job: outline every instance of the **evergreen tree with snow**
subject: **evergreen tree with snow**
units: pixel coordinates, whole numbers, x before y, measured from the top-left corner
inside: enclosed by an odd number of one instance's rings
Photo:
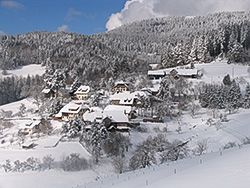
[[[248,83],[246,87],[245,94],[243,100],[243,108],[247,108],[246,109],[250,108],[250,84]]]
[[[226,105],[229,112],[230,113],[234,110],[239,108],[240,106],[241,108],[241,102],[242,98],[241,91],[239,85],[240,84],[237,84],[235,80],[233,80],[231,85],[228,90],[226,97]]]
[[[230,86],[232,83],[231,79],[229,74],[227,74],[223,79],[223,84],[226,86]]]
[[[90,142],[92,149],[92,154],[94,158],[95,163],[99,163],[99,158],[100,160],[101,155],[103,140],[107,138],[107,131],[103,124],[100,124],[95,122],[92,126],[91,131],[91,138]]]
[[[231,62],[236,62],[236,63],[240,62],[244,62],[244,48],[242,44],[236,41],[234,42],[230,45],[230,46],[228,54],[229,60]]]
[[[63,125],[63,130],[62,132],[69,138],[75,138],[79,136],[80,136],[81,131],[84,125],[82,121],[78,119],[74,119],[76,120],[72,120],[68,122]]]

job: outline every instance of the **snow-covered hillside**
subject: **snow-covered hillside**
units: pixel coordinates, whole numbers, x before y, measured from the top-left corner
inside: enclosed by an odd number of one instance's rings
[[[229,64],[228,65],[227,60],[217,60],[210,63],[202,64],[196,64],[195,67],[203,72],[203,76],[202,76],[201,80],[207,83],[215,83],[222,82],[223,78],[228,74],[229,74],[231,78],[236,79],[240,79],[238,80],[242,82],[246,81],[250,82],[250,73],[248,70],[249,66],[240,64]]]
[[[126,187],[135,188],[141,187],[158,188],[163,188],[167,187],[174,188],[209,188],[213,187],[224,188],[248,188],[250,183],[249,175],[250,177],[250,147],[246,145],[246,147],[234,149],[222,152],[211,153],[200,157],[196,157],[191,159],[187,159],[162,165],[123,174],[119,176],[100,179],[98,182],[82,185],[81,188],[100,188],[98,187],[106,188],[110,187],[119,188],[128,188]]]
[[[45,66],[41,66],[40,64],[31,64],[29,65],[23,66],[19,68],[13,70],[9,70],[7,71],[7,75],[3,75],[2,72],[1,70],[0,73],[1,71],[0,76],[1,77],[18,76],[27,77],[29,74],[29,76],[42,75],[45,73]]]

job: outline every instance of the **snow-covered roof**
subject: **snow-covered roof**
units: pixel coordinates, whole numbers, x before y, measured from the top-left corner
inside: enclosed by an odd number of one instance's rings
[[[162,70],[152,70],[148,71],[148,75],[160,75],[164,76],[166,73],[165,74],[165,69],[160,69]]]
[[[130,83],[122,81],[119,81],[115,82],[114,88],[115,87],[119,85],[125,85],[127,88],[129,84]]]
[[[142,92],[151,94],[153,92],[158,92],[159,90],[159,86],[155,86],[155,87],[146,88],[142,88],[141,90]]]
[[[86,121],[94,122],[95,120],[101,118],[102,120],[103,116],[103,109],[102,109],[98,107],[93,107],[91,108],[90,109],[90,110],[85,112],[83,115],[83,119]]]
[[[198,71],[197,69],[175,69],[178,73],[180,75],[197,75]]]
[[[170,68],[166,69],[152,70],[148,71],[148,75],[150,76],[151,75],[162,75],[162,76],[170,74],[171,71],[175,70],[177,71],[179,75],[184,75],[182,76],[189,75],[197,75],[198,71],[198,69],[192,69],[176,68]]]
[[[142,96],[146,96],[147,94],[145,92],[141,91],[136,91],[131,93],[128,91],[127,91],[120,93],[116,93],[110,96],[110,100],[116,101],[115,100],[119,101],[119,104],[124,105],[132,105],[135,99],[139,99]]]
[[[89,93],[90,91],[90,87],[85,85],[81,85],[77,90],[75,93],[76,94],[80,94]]]
[[[105,117],[109,117],[111,119],[116,122],[129,122],[128,114],[132,111],[132,108],[129,106],[112,105],[108,105],[104,110],[103,112],[104,116]]]
[[[31,128],[31,129],[40,124],[41,122],[41,120],[34,120],[33,122],[27,125],[27,127]]]
[[[65,105],[59,112],[56,116],[57,117],[61,117],[62,113],[66,113],[77,114],[83,109],[87,109],[89,108],[88,106],[83,104],[84,103],[80,103],[75,101],[71,101],[71,102]]]
[[[42,90],[42,93],[47,94],[51,92],[51,89],[46,88]]]
[[[91,108],[90,111],[85,112],[83,115],[83,119],[86,121],[94,122],[95,121],[101,121],[105,118],[108,117],[114,121],[117,122],[129,122],[128,115],[132,110],[133,109],[129,106],[112,105],[108,105],[103,111],[101,108]]]

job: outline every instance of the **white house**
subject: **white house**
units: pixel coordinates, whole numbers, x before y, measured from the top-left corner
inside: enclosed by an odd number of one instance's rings
[[[103,119],[107,117],[111,118],[116,121],[119,122],[128,122],[129,120],[129,115],[132,111],[132,107],[128,106],[112,105],[108,105],[106,108],[102,109],[97,107],[93,107],[91,108],[83,114],[83,120],[85,121],[94,122],[94,121],[98,122],[102,122]]]
[[[65,105],[59,112],[55,117],[64,121],[68,121],[73,120],[77,118],[82,118],[82,115],[90,108],[86,105],[84,105],[82,101],[71,101],[71,102]]]
[[[90,94],[90,87],[85,85],[83,85],[79,87],[75,93],[74,93],[77,99],[80,100],[85,100],[89,98]]]
[[[138,102],[139,100],[140,102],[140,97],[145,96],[146,94],[146,93],[142,91],[138,91],[130,93],[129,91],[127,91],[120,93],[116,93],[110,96],[110,104],[113,105],[131,106],[137,106]]]
[[[115,93],[125,92],[130,90],[129,87],[129,83],[122,81],[118,81],[120,82],[116,82],[112,89],[112,92]]]

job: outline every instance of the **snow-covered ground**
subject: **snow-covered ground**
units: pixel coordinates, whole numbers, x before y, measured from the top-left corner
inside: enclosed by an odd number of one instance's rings
[[[26,77],[29,75],[32,76],[39,75],[43,75],[45,72],[45,66],[42,66],[38,64],[31,64],[29,65],[23,66],[14,70],[7,70],[8,75],[3,75],[1,69],[0,72],[0,77],[19,76]]]
[[[203,74],[202,78],[197,81],[202,81],[208,83],[215,83],[222,82],[223,78],[228,74],[229,74],[231,78],[235,79],[239,79],[242,81],[250,81],[250,73],[248,73],[248,70],[249,66],[240,64],[228,64],[226,60],[217,60],[210,63],[202,64],[197,64],[196,63],[195,68],[202,71],[204,73]]]
[[[182,160],[148,168],[122,174],[123,175],[107,177],[99,180],[98,182],[84,184],[79,188],[107,188],[111,187],[118,188],[136,188],[140,187],[159,188],[163,188],[167,187],[172,188],[209,188],[213,187],[224,188],[248,188],[250,183],[250,146],[244,146],[246,147],[232,149],[227,151],[212,153],[198,157]]]
[[[228,115],[228,122],[218,123],[220,114],[226,114],[223,110],[217,112],[218,117],[214,120],[214,124],[207,124],[208,119],[212,118],[212,111],[205,109],[201,109],[195,116],[191,116],[189,112],[184,111],[182,116],[177,119],[170,120],[164,123],[142,123],[142,126],[147,128],[146,132],[131,131],[130,138],[133,145],[132,151],[135,149],[136,145],[144,141],[149,136],[155,136],[160,133],[165,135],[168,140],[172,141],[176,139],[183,141],[189,141],[188,145],[190,149],[194,149],[199,141],[206,140],[208,145],[207,154],[201,157],[191,158],[150,168],[127,173],[118,176],[114,174],[114,170],[108,159],[103,159],[106,163],[88,170],[77,172],[66,172],[59,170],[54,170],[39,172],[9,173],[0,172],[0,188],[13,188],[17,185],[21,188],[46,187],[63,187],[67,188],[79,186],[83,188],[112,187],[160,187],[186,188],[205,187],[247,187],[250,182],[247,178],[250,174],[250,161],[249,157],[250,151],[250,147],[246,146],[241,149],[238,148],[246,137],[250,137],[250,110],[240,109],[234,114]],[[11,120],[12,126],[5,129],[0,133],[0,163],[8,159],[12,161],[17,160],[25,160],[29,157],[35,157],[41,159],[46,155],[50,155],[58,161],[62,160],[64,157],[72,153],[78,153],[83,157],[88,159],[92,157],[85,148],[76,141],[62,142],[56,145],[61,137],[60,130],[63,123],[58,121],[53,120],[52,125],[54,130],[52,134],[48,136],[26,138],[25,142],[33,142],[38,145],[34,149],[24,150],[18,142],[17,137],[18,130],[24,128],[35,119],[37,115],[32,112],[37,108],[32,99],[28,98],[14,103],[0,106],[0,110],[11,111],[15,114],[19,111],[20,104],[24,104],[31,111],[27,112],[25,118],[14,118]],[[224,61],[219,61],[208,64],[198,64],[195,68],[203,70],[204,76],[200,79],[192,79],[194,83],[204,82],[209,83],[213,82],[220,83],[226,74],[230,74],[232,78],[236,78],[242,81],[242,85],[244,85],[244,80],[250,81],[250,77],[247,70],[249,66],[228,64]],[[42,74],[45,70],[39,65],[28,65],[19,70],[7,71],[12,74],[24,76],[38,74]],[[223,151],[223,157],[218,151],[222,149],[228,142],[234,142],[237,147],[227,151]],[[101,177],[98,181],[94,180],[97,176]],[[182,128],[179,132],[175,131],[180,127]]]

